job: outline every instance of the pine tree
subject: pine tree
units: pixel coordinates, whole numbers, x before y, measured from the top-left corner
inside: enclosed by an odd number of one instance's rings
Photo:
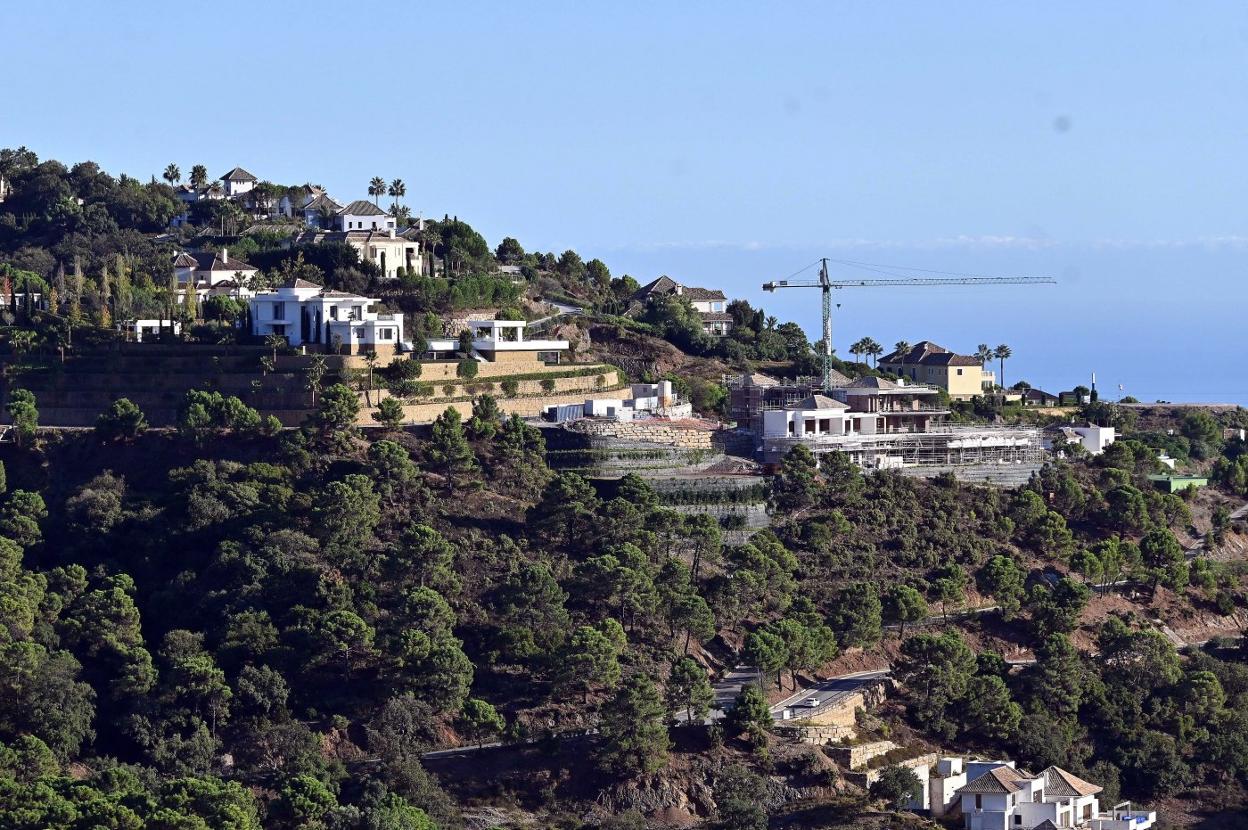
[[[432,426],[432,437],[429,453],[429,459],[444,475],[448,491],[452,493],[456,490],[456,479],[468,479],[479,471],[479,466],[471,446],[467,440],[463,428],[460,413],[452,407],[448,407]]]
[[[600,725],[603,744],[600,749],[598,759],[603,769],[630,775],[653,773],[665,765],[670,744],[666,723],[667,712],[655,684],[645,675],[637,674],[628,679],[602,711]]]

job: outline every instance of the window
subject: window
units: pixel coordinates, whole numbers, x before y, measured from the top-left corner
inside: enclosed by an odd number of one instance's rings
[[[274,302],[272,305],[272,319],[276,320],[285,319],[284,302]]]
[[[388,341],[393,339],[393,330],[389,328],[382,328],[378,330],[378,339]]]
[[[1022,825],[1022,814],[1014,814],[1014,825]]]
[[[963,373],[963,371],[960,367],[956,370],[956,374],[960,377]]]
[[[982,809],[982,796],[976,793],[975,798],[975,809]]]

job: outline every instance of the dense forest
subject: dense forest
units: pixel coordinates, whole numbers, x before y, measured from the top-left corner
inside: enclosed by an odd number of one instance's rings
[[[450,410],[423,436],[396,430],[365,437],[353,428],[355,396],[329,389],[314,424],[275,435],[228,401],[189,395],[181,429],[149,432],[124,406],[102,418],[95,433],[34,433],[7,450],[0,508],[3,690],[0,696],[0,810],[10,827],[456,827],[462,823],[464,781],[439,781],[421,760],[433,747],[480,742],[581,742],[578,758],[543,787],[512,769],[513,798],[554,824],[608,826],[619,817],[585,818],[584,786],[616,792],[623,782],[660,778],[691,758],[724,758],[731,773],[714,773],[724,826],[758,826],[760,808],[734,799],[792,771],[782,764],[759,688],[750,685],[723,726],[671,726],[674,711],[704,716],[711,702],[707,668],[741,661],[761,667],[784,686],[851,651],[889,651],[905,702],[892,727],[933,743],[1008,754],[1029,765],[1061,764],[1132,798],[1154,799],[1248,780],[1248,670],[1231,644],[1184,658],[1146,620],[1149,602],[1176,603],[1225,615],[1246,605],[1238,569],[1201,557],[1189,562],[1175,534],[1193,524],[1191,501],[1146,486],[1157,456],[1143,431],[1096,459],[1056,462],[1018,492],[859,472],[849,463],[815,465],[800,449],[787,458],[773,488],[774,529],[729,546],[714,519],[671,512],[640,477],[597,483],[547,469],[541,433],[482,397],[467,421]],[[1199,416],[1181,425],[1179,438],[1237,472],[1245,448]],[[1141,608],[1085,623],[1087,606],[1124,579],[1139,588]],[[998,605],[991,622],[955,622],[971,601]],[[38,402],[17,396],[13,420],[33,427]],[[1013,671],[1000,652],[1009,646],[1034,654],[1035,663]],[[955,623],[905,631],[937,614],[953,615]],[[1230,531],[1219,506],[1207,542]],[[1225,488],[1243,487],[1235,472],[1224,472]]]

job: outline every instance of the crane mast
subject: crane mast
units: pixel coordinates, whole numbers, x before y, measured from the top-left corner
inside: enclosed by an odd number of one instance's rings
[[[831,295],[833,289],[918,286],[928,287],[966,285],[1023,285],[1056,284],[1056,280],[1049,277],[955,277],[921,278],[855,279],[831,280],[828,270],[828,258],[821,258],[819,280],[780,280],[764,283],[762,289],[771,293],[780,288],[820,288],[822,292],[822,321],[823,335],[822,382],[825,392],[831,388],[832,366],[832,306]]]

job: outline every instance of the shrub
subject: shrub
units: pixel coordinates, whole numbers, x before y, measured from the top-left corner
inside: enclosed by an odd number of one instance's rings
[[[443,394],[446,396],[453,396],[456,392],[457,387],[453,384],[447,384],[442,387]]]
[[[112,403],[109,409],[98,417],[95,427],[96,435],[105,441],[126,440],[132,439],[145,430],[147,426],[145,416],[136,404],[126,398],[120,398]]]
[[[548,393],[554,391],[556,384],[554,378],[545,378],[540,381],[541,390]]]
[[[462,378],[471,379],[477,376],[479,369],[477,361],[470,358],[465,358],[458,363],[457,370],[457,376]]]
[[[502,381],[500,385],[503,393],[508,397],[515,397],[518,392],[518,388],[519,382],[511,377]]]

